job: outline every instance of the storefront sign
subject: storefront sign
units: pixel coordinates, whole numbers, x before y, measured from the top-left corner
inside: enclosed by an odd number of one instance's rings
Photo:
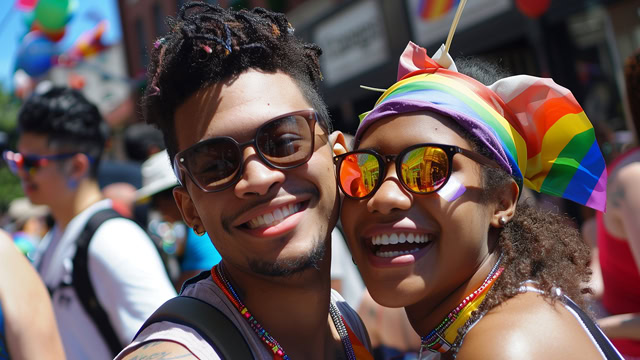
[[[322,22],[313,30],[313,41],[322,48],[321,65],[326,84],[330,86],[337,84],[386,62],[389,56],[386,32],[382,15],[378,5],[375,1],[367,0],[351,6]]]

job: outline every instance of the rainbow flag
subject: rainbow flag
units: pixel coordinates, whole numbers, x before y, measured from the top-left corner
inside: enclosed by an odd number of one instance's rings
[[[420,0],[418,6],[418,12],[423,20],[431,21],[439,18],[445,15],[458,6],[460,0]]]
[[[594,130],[586,115],[569,90],[558,85],[552,80],[523,75],[502,79],[488,87],[465,75],[441,68],[415,70],[393,85],[379,98],[373,110],[365,114],[356,134],[356,142],[369,125],[378,119],[402,113],[429,110],[443,114],[451,118],[476,137],[494,153],[495,160],[508,172],[526,186],[536,191],[565,198],[598,210],[605,210],[607,172],[604,161],[595,138]]]

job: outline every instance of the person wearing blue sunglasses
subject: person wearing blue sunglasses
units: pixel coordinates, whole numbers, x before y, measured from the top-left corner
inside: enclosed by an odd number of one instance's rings
[[[53,87],[36,93],[26,100],[18,115],[18,133],[17,152],[6,151],[3,156],[10,169],[20,178],[24,192],[32,203],[49,206],[56,224],[43,239],[36,255],[35,265],[50,293],[65,352],[68,359],[111,358],[129,341],[146,318],[161,304],[175,293],[156,248],[144,230],[131,220],[116,215],[110,200],[104,198],[97,181],[97,171],[108,134],[108,128],[97,108],[78,91],[60,87]]]

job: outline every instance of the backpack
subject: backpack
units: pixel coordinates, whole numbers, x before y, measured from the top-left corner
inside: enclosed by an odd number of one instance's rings
[[[93,286],[90,279],[88,268],[88,251],[90,242],[98,228],[106,221],[116,218],[126,218],[112,208],[107,208],[94,213],[89,219],[76,240],[77,249],[72,260],[73,265],[72,280],[71,284],[62,284],[54,288],[48,288],[49,292],[52,297],[55,291],[61,288],[69,286],[73,287],[82,306],[91,319],[94,324],[98,329],[101,335],[114,357],[121,351],[124,346],[119,340],[106,312],[98,300]],[[162,252],[158,247],[156,242],[152,240],[156,248],[163,259],[163,263],[168,276],[169,272]]]
[[[152,324],[166,321],[186,326],[197,332],[211,346],[215,349],[222,359],[252,359],[253,356],[248,344],[234,323],[221,311],[205,301],[190,296],[180,295],[167,301],[150,316],[141,327],[134,339],[146,328]],[[206,278],[210,275],[210,271],[203,271],[198,275],[188,280],[184,283],[180,292],[181,294],[187,286]]]

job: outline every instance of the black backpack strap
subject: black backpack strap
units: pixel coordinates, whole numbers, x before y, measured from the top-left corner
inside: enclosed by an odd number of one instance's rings
[[[565,294],[564,299],[564,303],[576,313],[595,341],[607,360],[624,360],[619,353],[597,325],[584,311],[567,296]]]
[[[222,359],[252,359],[254,358],[246,341],[233,322],[223,313],[215,307],[197,298],[182,295],[170,299],[157,309],[144,323],[136,335],[136,337],[146,328],[151,324],[159,322],[166,321],[186,326],[194,330],[213,347]]]
[[[113,209],[109,208],[101,210],[92,215],[77,239],[77,249],[73,261],[73,265],[72,284],[83,307],[99,331],[114,357],[120,352],[123,346],[118,338],[106,312],[99,302],[96,295],[89,276],[88,265],[88,250],[90,242],[94,234],[100,225],[110,219],[123,217]]]
[[[181,289],[179,292],[179,295],[182,295],[185,290],[189,285],[194,284],[202,280],[204,280],[211,276],[211,270],[203,270],[197,275],[188,279],[182,284]]]

